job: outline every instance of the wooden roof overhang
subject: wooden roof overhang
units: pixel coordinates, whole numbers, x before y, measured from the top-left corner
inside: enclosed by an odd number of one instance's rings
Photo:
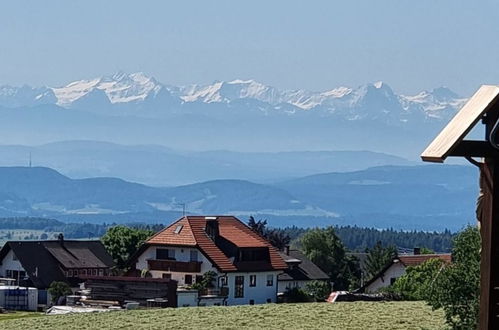
[[[498,109],[499,95],[499,86],[493,85],[482,85],[478,90],[440,133],[430,144],[421,155],[422,160],[428,162],[435,162],[442,163],[449,156],[472,157],[497,157],[499,160],[499,150],[495,149],[488,141],[464,140],[466,136],[484,116],[493,114],[497,116]]]

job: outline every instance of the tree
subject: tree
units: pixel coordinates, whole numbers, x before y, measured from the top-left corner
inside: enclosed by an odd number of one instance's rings
[[[258,220],[257,222],[253,216],[250,216],[248,221],[248,225],[252,230],[260,235],[260,236],[265,237],[266,231],[267,220]]]
[[[283,231],[278,229],[274,229],[272,230],[268,230],[265,237],[273,246],[282,251],[287,246],[290,244],[290,237]]]
[[[57,281],[53,281],[50,285],[47,291],[49,292],[52,297],[52,302],[55,304],[59,299],[61,297],[71,294],[72,292],[69,286],[66,282]]]
[[[435,254],[435,250],[434,252],[432,249],[425,247],[421,247],[420,250],[420,254]]]
[[[124,226],[116,226],[108,229],[108,230],[104,236],[102,236],[101,240],[109,254],[111,255],[115,263],[115,267],[120,270],[124,270],[129,259],[138,249],[142,245],[144,241],[154,234],[151,230],[131,228]]]
[[[355,264],[355,260],[347,257],[345,248],[335,232],[334,227],[328,227],[324,229],[313,229],[304,234],[301,240],[301,245],[306,256],[329,276],[334,285],[334,290],[347,290],[354,283],[358,280],[359,266]]]
[[[331,286],[329,282],[323,281],[319,281],[315,280],[308,283],[305,287],[305,292],[307,293],[315,299],[313,300],[320,301],[325,301],[329,296],[331,292]]]
[[[381,271],[396,257],[397,253],[396,247],[390,246],[384,247],[379,240],[372,249],[366,249],[367,255],[365,267],[366,268],[367,278],[372,278],[378,274]]]
[[[445,311],[446,322],[454,329],[473,329],[477,328],[479,309],[480,275],[480,253],[481,241],[479,231],[477,227],[468,226],[455,237],[454,242],[454,247],[452,251],[452,264],[445,268],[436,279],[427,301],[435,309],[441,308]]]
[[[438,258],[432,258],[419,265],[406,268],[406,274],[398,278],[393,285],[390,291],[399,295],[402,299],[409,300],[427,300],[430,296],[433,285],[445,266],[444,261]]]
[[[272,245],[278,249],[283,250],[289,244],[291,240],[289,235],[284,231],[280,229],[267,229],[267,220],[260,220],[256,221],[254,217],[251,215],[248,221],[248,226],[255,232],[267,240]]]

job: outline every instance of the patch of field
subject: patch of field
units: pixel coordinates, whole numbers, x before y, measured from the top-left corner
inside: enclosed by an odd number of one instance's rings
[[[444,329],[443,315],[442,311],[434,311],[422,302],[353,302],[347,303],[270,304],[266,305],[223,307],[193,307],[187,308],[144,310],[50,316],[1,321],[0,326],[2,330],[15,329],[77,329],[81,330],[86,329],[367,329],[371,330],[376,329]]]
[[[0,321],[20,319],[21,318],[26,318],[44,316],[44,314],[35,312],[9,312],[7,313],[0,313]],[[2,328],[1,325],[0,328]]]

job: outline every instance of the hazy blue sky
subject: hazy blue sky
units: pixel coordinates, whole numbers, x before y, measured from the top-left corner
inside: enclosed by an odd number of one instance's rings
[[[201,83],[238,78],[251,78],[282,88],[300,88],[322,90],[342,85],[354,86],[379,80],[387,81],[396,91],[408,93],[445,85],[464,95],[469,94],[483,83],[499,84],[499,1],[424,0],[360,1],[178,1],[17,1],[11,0],[0,3],[0,84],[62,85],[72,80],[93,77],[118,71],[144,71],[165,83],[178,84]]]

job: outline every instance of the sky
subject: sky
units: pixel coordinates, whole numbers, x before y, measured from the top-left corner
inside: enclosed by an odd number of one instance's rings
[[[445,85],[463,96],[469,95],[482,84],[499,84],[499,3],[495,1],[426,0],[306,1],[260,1],[163,1],[92,1],[35,1],[11,0],[0,2],[0,84],[60,86],[74,80],[92,78],[120,71],[131,72],[142,71],[167,84],[178,85],[211,83],[216,80],[253,79],[283,89],[325,90],[340,86],[355,86],[381,80],[387,83],[397,92],[408,94]]]

